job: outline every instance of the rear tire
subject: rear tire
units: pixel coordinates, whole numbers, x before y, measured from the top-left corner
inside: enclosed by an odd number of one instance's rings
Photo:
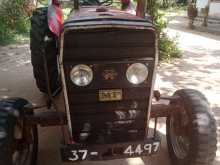
[[[212,165],[216,154],[217,146],[217,132],[216,122],[212,113],[208,102],[204,95],[199,92],[195,90],[189,89],[183,89],[175,92],[174,96],[179,96],[182,107],[184,108],[185,114],[181,112],[181,114],[177,120],[176,115],[172,115],[167,118],[167,137],[168,149],[172,163],[174,165]],[[185,126],[178,127],[176,128],[181,128],[175,131],[175,127],[180,123]],[[185,129],[187,133],[183,134],[184,133],[180,133]],[[171,104],[175,104],[173,101]],[[177,121],[178,119],[182,122]]]
[[[37,86],[41,92],[48,93],[47,87],[46,70],[45,72],[44,61],[44,55],[46,58],[47,67],[49,78],[49,82],[51,89],[52,93],[56,92],[60,87],[58,70],[57,57],[58,50],[57,49],[56,42],[56,38],[55,36],[49,29],[47,21],[47,7],[42,7],[44,8],[39,8],[34,11],[31,19],[30,42],[31,56],[31,60],[33,67],[33,71]]]

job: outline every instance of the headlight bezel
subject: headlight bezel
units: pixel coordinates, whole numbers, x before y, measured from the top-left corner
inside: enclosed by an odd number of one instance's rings
[[[93,71],[91,67],[85,64],[78,64],[74,66],[73,66],[71,70],[69,76],[70,74],[70,79],[73,84],[79,87],[84,87],[90,85],[93,79],[94,75]],[[82,76],[83,73],[84,75],[84,77],[79,77]],[[83,78],[85,79],[83,80],[82,78]],[[81,75],[79,75],[80,73]],[[76,77],[77,75],[78,77]],[[78,78],[78,80],[76,79]],[[76,73],[77,72],[79,73]],[[86,75],[86,78],[85,76]]]
[[[136,63],[134,63],[130,64],[126,71],[126,77],[129,83],[133,84],[134,85],[139,85],[145,82],[147,79],[149,75],[149,70],[147,64],[142,63],[138,62]]]

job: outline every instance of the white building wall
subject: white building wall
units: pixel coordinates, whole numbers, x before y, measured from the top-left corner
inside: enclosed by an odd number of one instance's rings
[[[210,7],[209,16],[212,17],[220,18],[220,0],[216,1],[210,3]],[[197,2],[196,7],[197,7],[199,12],[201,12],[201,9],[206,7],[208,4],[209,0],[197,0]]]
[[[220,1],[218,2],[212,2],[210,5],[210,10],[209,15],[213,17],[217,17],[220,18]]]
[[[204,7],[208,5],[206,4],[208,4],[209,0],[197,0],[197,2],[196,6],[200,12],[202,8],[206,8]]]

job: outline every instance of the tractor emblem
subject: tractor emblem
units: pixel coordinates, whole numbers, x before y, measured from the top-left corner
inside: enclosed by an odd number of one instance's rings
[[[114,69],[107,69],[103,71],[102,75],[105,81],[106,80],[112,80],[110,81],[117,79],[115,78],[119,75],[118,74]]]

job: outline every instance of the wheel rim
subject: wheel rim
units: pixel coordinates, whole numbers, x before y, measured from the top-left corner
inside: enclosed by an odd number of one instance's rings
[[[30,165],[31,163],[33,148],[33,144],[34,143],[29,144],[24,140],[23,133],[24,128],[22,127],[20,123],[18,124],[16,124],[14,131],[14,140],[16,141],[15,145],[16,145],[15,149],[13,150],[12,159],[13,165]],[[33,142],[34,136],[32,131],[31,130],[31,134],[32,142]]]
[[[175,120],[176,120],[174,116],[171,116],[170,119],[170,130],[169,128],[170,133],[170,137],[173,150],[177,158],[182,159],[186,158],[189,152],[190,148],[189,147],[190,145],[189,141],[189,137],[186,135],[178,135],[175,131],[176,127],[175,129],[175,123],[176,125]],[[184,123],[183,123],[185,127],[189,124],[188,122],[184,121]],[[184,127],[183,129],[185,129]]]

